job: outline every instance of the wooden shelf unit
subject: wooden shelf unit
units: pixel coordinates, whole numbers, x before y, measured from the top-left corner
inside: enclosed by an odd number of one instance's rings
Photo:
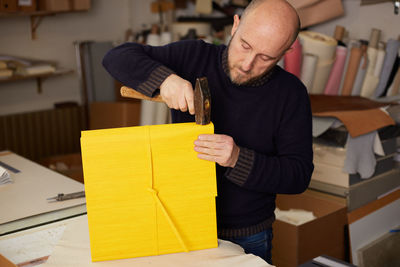
[[[14,75],[8,78],[6,78],[0,79],[0,84],[3,83],[19,81],[36,79],[37,85],[37,89],[38,93],[42,93],[42,81],[47,78],[52,77],[64,75],[73,73],[73,70],[67,69],[57,69],[55,72],[36,75],[29,75],[25,76],[19,75]]]
[[[53,16],[57,14],[67,13],[78,12],[86,12],[89,10],[67,10],[63,11],[45,11],[23,12],[19,11],[15,12],[0,12],[0,18],[22,17],[30,16],[31,39],[34,40],[38,37],[37,36],[36,31],[45,16]]]

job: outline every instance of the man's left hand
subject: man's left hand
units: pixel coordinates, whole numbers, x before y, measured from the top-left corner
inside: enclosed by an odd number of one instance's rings
[[[215,162],[224,167],[229,167],[233,168],[235,166],[239,156],[240,149],[235,143],[232,137],[227,135],[215,134],[203,134],[198,136],[198,138],[194,143],[195,145],[194,150],[198,153],[198,158]]]

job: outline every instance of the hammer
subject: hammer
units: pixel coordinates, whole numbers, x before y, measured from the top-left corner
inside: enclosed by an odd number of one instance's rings
[[[209,89],[208,85],[208,81],[206,77],[197,78],[194,92],[194,98],[195,118],[196,124],[205,125],[210,123],[211,103],[211,98]],[[147,100],[158,102],[164,102],[159,94],[153,97],[149,97],[129,87],[122,86],[120,90],[121,96],[125,97],[138,99]]]

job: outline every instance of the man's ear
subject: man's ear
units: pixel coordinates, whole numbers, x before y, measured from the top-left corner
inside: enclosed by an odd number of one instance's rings
[[[240,20],[238,15],[236,15],[238,14],[234,15],[234,21],[231,32],[231,36],[233,36],[237,29],[239,25]]]

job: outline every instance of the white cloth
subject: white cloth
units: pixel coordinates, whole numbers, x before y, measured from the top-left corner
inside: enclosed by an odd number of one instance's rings
[[[350,174],[354,174],[359,173],[362,179],[370,178],[375,172],[376,160],[374,153],[374,144],[377,133],[377,131],[375,131],[353,138],[348,134],[346,145],[346,157],[344,166],[343,171]]]
[[[312,119],[312,133],[313,137],[317,137],[322,134],[334,125],[334,124],[339,120],[333,117],[321,117],[313,116]]]
[[[271,266],[259,257],[251,254],[245,254],[241,247],[228,241],[218,240],[219,246],[217,248],[170,254],[155,256],[143,257],[109,261],[91,262],[89,237],[87,220],[87,216],[81,216],[81,218],[75,222],[68,225],[58,244],[55,246],[54,251],[45,264],[40,267],[78,267],[92,266],[105,267],[109,266],[116,267],[155,266],[170,267],[181,266],[190,267],[227,266],[231,267],[235,266],[246,267],[260,267]]]

